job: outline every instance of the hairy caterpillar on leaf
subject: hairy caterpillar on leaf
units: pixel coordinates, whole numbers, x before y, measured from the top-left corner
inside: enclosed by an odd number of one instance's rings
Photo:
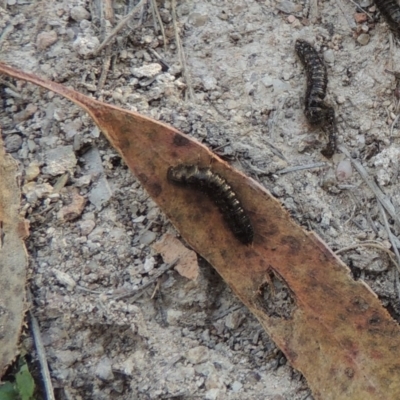
[[[223,216],[227,224],[234,235],[240,242],[247,245],[253,242],[254,235],[253,228],[249,219],[231,186],[219,175],[215,173],[209,168],[201,168],[196,165],[190,165],[180,164],[168,169],[167,178],[172,182],[183,185],[192,187],[206,193],[216,205]]]

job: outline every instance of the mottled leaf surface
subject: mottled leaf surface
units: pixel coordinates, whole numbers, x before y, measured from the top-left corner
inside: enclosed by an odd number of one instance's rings
[[[205,147],[189,137],[166,125],[138,114],[99,102],[62,86],[0,64],[0,71],[10,76],[32,82],[65,96],[86,110],[159,206],[163,210],[188,244],[211,263],[237,295],[256,316],[266,330],[285,354],[292,365],[304,374],[316,399],[400,399],[400,362],[398,355],[400,344],[400,329],[367,286],[352,279],[348,269],[314,233],[307,232],[293,221],[279,203],[262,187],[215,156]],[[209,166],[232,186],[252,222],[255,234],[254,243],[248,247],[238,242],[227,227],[220,213],[210,199],[189,188],[178,187],[167,181],[167,168],[182,163]]]

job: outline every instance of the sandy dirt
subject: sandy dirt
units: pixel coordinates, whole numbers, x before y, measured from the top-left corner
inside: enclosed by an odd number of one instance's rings
[[[304,70],[293,49],[296,38],[310,40],[327,63],[329,78],[327,100],[336,110],[339,140],[362,164],[387,195],[397,211],[400,205],[397,181],[399,173],[399,109],[395,77],[384,70],[394,70],[399,65],[400,52],[384,20],[374,11],[372,1],[360,1],[372,17],[363,22],[353,3],[347,0],[180,1],[176,7],[177,25],[187,64],[187,77],[183,74],[176,42],[171,1],[157,1],[167,41],[166,48],[149,1],[109,47],[94,57],[87,57],[112,29],[104,23],[98,2],[4,0],[0,2],[0,61],[61,83],[96,98],[162,121],[198,139],[271,191],[304,228],[316,231],[335,251],[355,244],[355,248],[340,254],[358,279],[365,279],[397,320],[399,315],[395,267],[382,249],[356,245],[369,239],[387,249],[391,245],[375,197],[340,151],[330,161],[320,154],[327,140],[320,130],[308,126],[303,111],[306,78]],[[305,379],[289,365],[255,319],[237,299],[211,267],[199,259],[200,275],[196,281],[186,279],[173,270],[166,272],[153,299],[153,284],[138,299],[117,299],[117,295],[139,289],[165,264],[152,245],[167,233],[179,236],[85,113],[66,100],[37,87],[2,77],[0,120],[7,149],[19,163],[24,196],[21,210],[31,224],[31,235],[27,242],[30,258],[30,285],[34,298],[34,313],[39,320],[57,399],[234,399],[303,400],[312,398]],[[114,2],[113,28],[137,2]],[[110,67],[102,89],[98,89],[102,70],[108,59]],[[400,230],[389,217],[389,226],[396,240]],[[35,353],[30,340],[25,340],[35,364]],[[290,172],[285,169],[299,166],[308,167]]]

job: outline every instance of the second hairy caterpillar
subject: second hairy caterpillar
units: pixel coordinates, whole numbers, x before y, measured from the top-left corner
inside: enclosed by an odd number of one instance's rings
[[[377,7],[386,20],[391,29],[397,33],[397,35],[400,35],[400,5],[394,0],[374,0]]]
[[[295,50],[305,68],[307,76],[307,85],[305,101],[305,116],[310,124],[316,126],[321,126],[328,135],[328,142],[327,146],[322,152],[323,156],[330,157],[334,154],[336,148],[336,132],[335,115],[333,107],[326,104],[324,100],[325,99],[328,80],[326,67],[322,60],[313,46],[305,40],[297,39],[295,46]]]
[[[175,183],[190,186],[207,194],[213,200],[222,214],[231,231],[239,241],[246,245],[252,243],[254,235],[253,229],[250,220],[244,210],[231,186],[219,175],[215,173],[209,168],[201,168],[196,165],[188,165],[180,164],[174,167],[169,167],[167,175],[168,179]]]

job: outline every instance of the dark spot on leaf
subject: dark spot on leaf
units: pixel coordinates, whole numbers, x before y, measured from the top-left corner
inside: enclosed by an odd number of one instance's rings
[[[140,173],[138,176],[138,177],[142,184],[146,184],[148,180],[148,178],[146,174]]]
[[[278,229],[277,225],[273,224],[274,223],[269,223],[265,222],[265,224],[263,228],[263,236],[274,236],[278,231]]]
[[[153,183],[149,185],[148,188],[147,187],[149,193],[154,197],[158,197],[161,193],[162,192],[162,188],[160,184],[156,183]]]
[[[354,377],[355,373],[353,369],[349,367],[345,369],[345,374],[349,379],[350,377],[350,379]]]
[[[381,320],[379,316],[378,315],[374,315],[368,320],[370,321],[368,321],[370,325],[376,325],[380,324]]]
[[[298,254],[301,246],[299,242],[295,237],[291,236],[283,236],[281,240],[281,244],[289,247],[289,250],[292,255]]]
[[[176,146],[183,147],[181,146],[186,146],[190,143],[189,139],[188,139],[180,134],[175,134],[173,141],[173,144]]]
[[[368,310],[369,306],[367,302],[362,298],[361,297],[357,297],[353,299],[352,304],[354,308],[355,311],[359,311],[363,312],[367,310]],[[351,311],[353,310],[348,310]]]

